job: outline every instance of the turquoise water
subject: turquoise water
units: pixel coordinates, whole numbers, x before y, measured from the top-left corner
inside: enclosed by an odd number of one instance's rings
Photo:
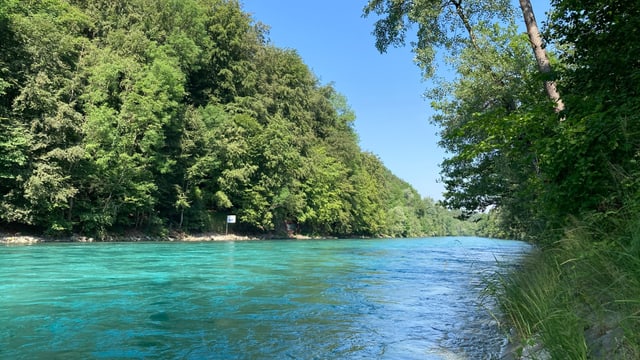
[[[462,359],[497,358],[503,339],[484,307],[491,306],[490,302],[479,304],[478,295],[483,279],[499,269],[498,263],[512,263],[527,247],[524,243],[476,238],[431,238],[425,239],[370,240],[264,241],[189,243],[127,243],[53,244],[0,247],[0,359]]]

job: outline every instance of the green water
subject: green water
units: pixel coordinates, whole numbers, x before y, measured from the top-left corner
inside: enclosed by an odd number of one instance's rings
[[[460,359],[497,358],[503,338],[488,314],[477,305],[482,278],[498,270],[496,259],[509,263],[528,248],[523,243],[476,238],[435,238],[430,239],[377,240],[259,241],[252,242],[57,244],[0,247],[0,359]]]

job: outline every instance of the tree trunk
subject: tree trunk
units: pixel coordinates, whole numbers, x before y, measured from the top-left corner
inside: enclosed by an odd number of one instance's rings
[[[469,35],[471,42],[473,46],[476,50],[481,51],[477,43],[477,39],[473,30],[473,28],[468,18],[463,11],[462,4],[461,0],[455,1],[451,1],[455,8],[457,13]]]
[[[551,65],[544,48],[530,0],[519,0],[531,45],[538,65],[539,71],[544,74],[551,74]],[[565,107],[563,102],[557,89],[555,81],[551,80],[547,80],[545,83],[545,88],[549,98],[554,102],[556,114],[563,111]]]

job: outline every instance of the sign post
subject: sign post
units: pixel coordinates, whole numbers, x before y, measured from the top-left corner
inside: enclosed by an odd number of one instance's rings
[[[228,233],[228,224],[232,223],[230,224],[236,223],[236,215],[227,215],[225,231],[225,235],[229,234]]]

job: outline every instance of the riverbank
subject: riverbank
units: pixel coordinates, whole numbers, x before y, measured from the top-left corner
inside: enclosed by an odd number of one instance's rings
[[[17,234],[6,233],[0,232],[0,244],[11,245],[27,245],[39,243],[47,241],[42,237],[36,236]]]
[[[510,343],[503,353],[502,359],[639,359],[640,353],[640,258],[631,254],[628,248],[616,242],[596,242],[584,234],[574,233],[553,246],[528,254],[519,268],[496,281],[494,290],[503,314],[504,328],[511,329]]]
[[[317,239],[321,237],[315,237],[299,234],[294,234],[286,236],[271,234],[263,234],[259,236],[242,235],[231,233],[227,234],[215,233],[211,232],[207,233],[190,234],[179,232],[175,232],[163,237],[157,236],[153,236],[138,232],[132,232],[125,234],[108,236],[103,239],[98,239],[80,235],[72,235],[68,237],[47,237],[42,235],[26,234],[15,232],[0,231],[0,244],[7,245],[31,245],[41,243],[62,243],[66,242],[71,243],[76,242],[80,243],[103,242],[132,242],[155,241],[166,241],[170,242],[174,241],[195,242],[218,241],[246,241],[282,239],[295,240]]]
[[[110,236],[104,239],[96,239],[92,237],[77,235],[61,238],[56,238],[34,235],[26,235],[19,233],[12,233],[0,232],[0,244],[11,245],[30,245],[39,243],[70,242],[86,243],[97,242],[131,242],[154,241],[189,241],[193,242],[200,241],[237,241],[258,240],[261,238],[232,234],[219,234],[215,233],[197,234],[189,234],[175,233],[165,237],[152,236],[141,234],[128,234],[116,236]]]

